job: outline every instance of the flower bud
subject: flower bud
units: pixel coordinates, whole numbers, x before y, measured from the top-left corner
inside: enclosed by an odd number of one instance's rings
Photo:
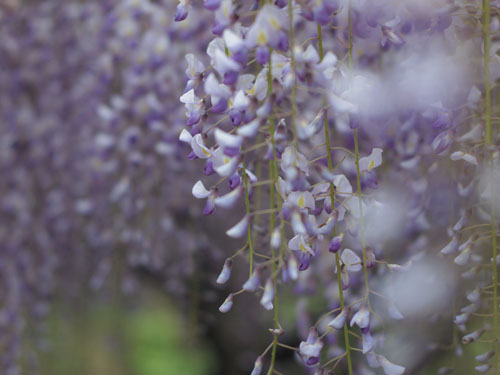
[[[238,200],[242,195],[244,190],[243,186],[240,185],[233,190],[228,193],[223,195],[216,198],[215,198],[214,202],[216,206],[224,208],[230,208],[234,206]]]
[[[359,326],[359,328],[364,329],[369,327],[370,323],[370,312],[366,305],[362,305],[360,309],[355,313],[350,322],[350,324],[351,328],[355,324]]]
[[[447,255],[455,253],[458,249],[458,241],[456,236],[453,236],[453,237],[449,243],[443,248],[440,251],[441,254],[443,254]]]
[[[442,375],[451,374],[453,371],[453,369],[448,367],[442,367],[440,368],[439,368],[437,373],[438,375]]]
[[[349,312],[350,309],[348,307],[344,307],[339,315],[332,320],[327,326],[332,327],[339,330],[343,328],[347,319]]]
[[[233,303],[233,294],[231,293],[225,300],[221,306],[219,307],[219,311],[223,313],[229,312],[231,310]]]
[[[469,344],[478,340],[485,331],[484,329],[479,329],[467,335],[462,338],[462,343],[465,344]]]
[[[455,225],[454,224],[453,230],[456,232],[460,231],[462,229],[467,225],[469,221],[469,217],[471,216],[472,212],[470,209],[464,211]]]
[[[278,227],[274,229],[271,235],[271,239],[270,242],[272,248],[276,250],[279,249],[279,248],[281,244],[281,235],[280,228]]]
[[[249,226],[249,220],[248,216],[246,216],[235,225],[226,231],[226,233],[229,237],[234,238],[240,238],[247,234],[248,224]]]
[[[273,308],[273,301],[275,292],[274,287],[273,280],[272,278],[268,278],[265,285],[264,292],[260,301],[261,305],[267,310],[272,310]]]
[[[468,313],[462,313],[458,315],[457,315],[454,320],[454,323],[458,325],[462,325],[466,323],[468,319],[470,314]]]
[[[375,345],[375,341],[373,337],[368,330],[367,332],[362,334],[362,349],[364,355],[374,349]]]
[[[460,253],[456,258],[455,256],[454,262],[458,265],[463,266],[467,264],[469,260],[471,255],[470,250],[471,249],[467,248],[465,250]]]
[[[489,364],[482,364],[484,365],[479,365],[475,367],[475,370],[482,374],[484,374],[488,372],[491,367]]]
[[[262,371],[263,363],[262,357],[260,355],[256,360],[254,364],[254,367],[250,375],[260,375]]]
[[[433,141],[432,142],[432,147],[436,154],[439,154],[444,151],[448,148],[452,141],[453,133],[452,131],[446,131],[437,135]]]
[[[250,278],[243,284],[242,288],[247,291],[249,292],[253,292],[257,291],[260,286],[260,270],[257,268],[252,274]]]
[[[328,249],[330,252],[335,253],[339,251],[344,235],[344,233],[342,233],[338,236],[335,236],[330,242]]]
[[[478,287],[471,292],[466,295],[467,299],[472,303],[478,303],[480,299],[480,292]]]
[[[279,328],[275,329],[269,329],[269,332],[274,336],[280,336],[284,334],[284,330],[282,328]]]
[[[319,361],[320,357],[320,353],[323,347],[323,342],[318,336],[317,332],[315,328],[311,328],[308,337],[306,341],[302,341],[299,346],[299,354],[303,357],[304,361],[307,366],[312,366],[316,365]]]
[[[187,18],[188,12],[188,11],[183,3],[182,2],[177,5],[175,16],[174,19],[175,22],[179,22],[184,20]]]
[[[222,0],[204,0],[203,5],[205,8],[205,9],[213,11],[218,9],[220,5],[221,1]]]
[[[406,369],[403,367],[395,364],[386,359],[384,356],[380,355],[376,355],[376,358],[378,362],[383,369],[385,374],[388,375],[402,375]]]
[[[289,259],[288,260],[288,274],[291,280],[297,280],[298,278],[298,270],[299,272],[298,263],[296,258],[294,255],[290,255]]]
[[[476,356],[475,359],[479,362],[487,362],[488,360],[494,356],[494,351],[490,351]]]
[[[366,267],[368,268],[372,268],[375,266],[376,262],[376,260],[374,252],[371,248],[367,248],[366,251]]]
[[[219,284],[223,284],[227,282],[229,279],[231,275],[232,260],[229,258],[227,259],[226,259],[222,270],[219,275],[216,282]]]

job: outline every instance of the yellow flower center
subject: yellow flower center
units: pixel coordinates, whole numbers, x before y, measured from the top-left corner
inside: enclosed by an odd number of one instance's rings
[[[258,36],[257,40],[259,45],[264,45],[266,44],[268,40],[267,35],[264,30],[260,30],[258,34]]]
[[[375,164],[375,161],[373,160],[371,160],[368,166],[367,170],[370,171],[374,168]]]
[[[298,205],[300,208],[304,208],[305,206],[305,200],[303,196],[304,195],[301,195],[298,200]]]

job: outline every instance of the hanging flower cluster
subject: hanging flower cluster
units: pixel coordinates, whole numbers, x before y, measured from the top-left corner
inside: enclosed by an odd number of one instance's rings
[[[104,289],[114,271],[125,294],[137,287],[136,271],[145,271],[161,280],[169,293],[180,298],[189,294],[189,277],[198,271],[195,256],[223,267],[211,280],[232,292],[221,298],[219,312],[233,314],[246,293],[256,297],[250,313],[272,318],[268,346],[245,365],[251,375],[288,373],[280,353],[291,350],[296,361],[292,373],[407,374],[419,372],[435,352],[447,354],[437,374],[458,373],[457,358],[475,352],[475,362],[468,372],[499,374],[498,223],[500,216],[500,151],[496,127],[498,105],[500,3],[496,0],[200,0],[108,0],[97,2],[38,0],[22,6],[14,0],[0,6],[0,167],[3,172],[0,184],[0,373],[36,372],[35,355],[26,348],[43,348],[43,323],[55,296],[78,296],[83,288]],[[294,320],[289,318],[290,305],[295,306]],[[231,242],[219,238],[220,227]]]
[[[405,319],[409,298],[394,280],[416,278],[426,263],[437,261],[445,267],[447,257],[453,254],[455,265],[466,268],[462,276],[472,283],[467,297],[469,304],[449,318],[465,333],[467,321],[481,308],[492,309],[480,292],[486,289],[493,297],[493,322],[463,338],[464,344],[478,340],[482,333],[491,330],[494,351],[481,357],[475,370],[485,374],[490,368],[486,363],[494,354],[498,374],[498,310],[496,258],[495,184],[498,172],[498,152],[492,124],[491,86],[498,67],[489,35],[500,26],[497,19],[490,20],[490,10],[459,1],[278,1],[242,2],[226,0],[203,2],[204,8],[214,14],[213,37],[205,53],[187,53],[187,84],[179,101],[185,105],[186,127],[180,134],[191,159],[202,159],[205,168],[192,189],[193,196],[205,201],[204,215],[214,215],[237,206],[245,212],[225,232],[230,238],[243,238],[243,247],[226,260],[217,282],[223,284],[230,279],[232,264],[243,254],[249,265],[248,280],[222,303],[219,311],[228,313],[242,292],[256,293],[264,310],[275,310],[270,346],[258,357],[252,374],[261,374],[263,358],[269,353],[268,375],[275,371],[277,347],[292,348],[304,366],[314,368],[315,374],[330,373],[338,366],[343,366],[345,373],[375,373],[379,367],[386,375],[403,374],[406,366],[413,367],[423,358],[416,355],[400,359],[392,353],[383,356],[388,323]],[[311,324],[312,315],[297,323],[304,340],[295,347],[281,343],[279,337],[288,329],[280,324],[279,293],[290,283],[298,295],[323,293],[331,309]],[[181,1],[176,14],[185,19],[197,6]],[[431,248],[446,231],[451,239],[439,253]],[[462,299],[446,288],[437,298],[447,298],[453,306]],[[492,241],[494,258],[490,262],[491,250],[486,240]],[[435,310],[434,319],[444,313]],[[359,352],[367,359],[358,361]],[[455,222],[447,229],[450,218]]]
[[[175,63],[184,56],[184,49],[171,47],[191,39],[203,44],[203,23],[179,26],[171,17],[175,4],[144,1],[113,1],[91,2],[69,1],[36,1],[25,4],[0,5],[0,168],[2,172],[0,206],[0,374],[40,373],[36,367],[36,352],[47,349],[44,319],[51,311],[51,302],[57,297],[78,299],[86,289],[101,290],[113,283],[119,273],[117,289],[128,295],[137,288],[137,270],[145,271],[157,277],[168,292],[181,298],[189,293],[188,280],[196,268],[195,252],[213,247],[195,223],[196,214],[187,205],[193,169],[181,159],[182,148],[176,136],[183,124],[184,109],[178,105],[178,93],[184,88],[183,67]]]

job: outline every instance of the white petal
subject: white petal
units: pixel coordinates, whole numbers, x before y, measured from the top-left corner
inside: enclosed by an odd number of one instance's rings
[[[374,148],[369,156],[359,159],[359,166],[361,171],[370,171],[375,168],[382,164],[382,154],[383,150],[379,148]]]
[[[180,101],[185,104],[196,104],[200,102],[200,99],[197,98],[194,92],[194,89],[192,89],[180,96]]]
[[[245,235],[247,234],[248,224],[249,221],[247,216],[245,216],[235,225],[226,231],[226,233],[229,237],[234,238],[241,238]]]
[[[214,201],[215,205],[219,207],[225,208],[229,208],[233,207],[236,202],[237,202],[243,191],[243,187],[241,185],[236,188],[230,192],[222,196],[217,197]]]
[[[219,307],[219,311],[223,313],[225,313],[231,310],[233,303],[233,296],[231,293],[226,299],[223,304]]]
[[[233,104],[235,109],[239,110],[243,110],[247,109],[249,105],[249,101],[248,97],[244,94],[243,90],[239,90],[241,91],[238,91],[234,98]]]
[[[252,88],[255,77],[253,74],[240,74],[235,88],[246,91],[251,89]]]
[[[319,61],[319,56],[316,50],[312,44],[310,44],[305,51],[302,56],[305,61],[314,63],[318,63]]]
[[[296,235],[288,242],[288,246],[290,250],[299,251],[300,249],[301,237],[300,235]]]
[[[245,171],[251,183],[254,183],[258,181],[258,180],[257,176],[248,169],[245,169]]]
[[[183,129],[179,137],[179,140],[186,143],[191,143],[192,138],[193,138],[189,132],[185,129]]]
[[[233,52],[237,51],[239,49],[244,46],[244,43],[242,38],[237,34],[231,30],[229,29],[225,29],[223,35],[223,37],[225,44],[230,51]]]
[[[360,257],[355,254],[351,249],[346,249],[342,252],[341,259],[343,263],[346,267],[348,271],[352,271],[355,272],[360,271],[362,267],[361,265],[361,261]]]
[[[346,176],[342,174],[343,175],[336,175],[334,181],[334,185],[336,189],[336,195],[343,197],[348,197],[352,194],[353,190],[351,185],[349,181]]]
[[[276,227],[273,231],[271,235],[270,244],[273,249],[279,249],[279,248],[281,244],[281,232],[279,227]]]
[[[401,375],[405,372],[405,368],[401,366],[394,364],[381,355],[377,355],[377,359],[379,363],[382,367],[386,375]]]
[[[329,99],[331,104],[338,112],[343,113],[356,113],[358,110],[357,106],[354,104],[334,94],[330,94]]]
[[[217,142],[219,146],[224,147],[228,147],[237,148],[241,146],[243,139],[241,136],[230,134],[220,129],[216,128],[214,133],[216,142]]]
[[[210,195],[210,191],[206,189],[202,181],[201,180],[196,182],[192,189],[192,192],[193,196],[199,199],[203,199],[208,197]]]
[[[195,155],[202,159],[206,159],[209,158],[212,154],[209,149],[205,146],[201,134],[197,134],[192,138],[191,142],[191,146],[193,151]]]
[[[238,166],[238,162],[237,158],[230,158],[228,157],[225,162],[221,164],[217,164],[217,166],[214,162],[214,170],[222,177],[228,177],[232,175],[236,170]]]
[[[365,306],[364,305],[355,313],[350,322],[350,326],[353,327],[354,325],[355,324],[362,329],[366,328],[369,326],[370,322],[370,313],[369,309]]]
[[[440,253],[447,255],[455,253],[458,249],[458,241],[455,235],[450,242],[442,249],[441,248]]]
[[[356,219],[359,219],[361,216],[361,214],[365,215],[367,211],[366,206],[362,199],[361,199],[357,196],[352,196],[352,197],[346,200],[344,204],[345,209],[349,211],[352,216]],[[361,209],[360,206],[360,201],[361,203]]]
[[[336,317],[327,325],[330,327],[332,327],[339,330],[343,328],[347,318],[348,314],[348,309],[346,306],[337,317]]]
[[[295,211],[294,211],[291,216],[291,220],[292,228],[293,229],[295,234],[303,235],[307,234],[307,231],[302,220],[302,218],[299,212]]]
[[[311,193],[307,191],[299,192],[295,191],[297,192],[291,192],[288,197],[288,201],[292,203],[301,209],[308,208],[312,210],[315,208],[315,204],[314,199]]]
[[[369,332],[362,334],[362,350],[363,354],[365,354],[372,350],[375,346],[375,340],[371,334]]]
[[[459,151],[452,153],[450,156],[451,159],[455,161],[460,159],[465,161],[469,163],[474,165],[478,165],[478,162],[476,157],[470,154],[466,153],[462,151]]]
[[[186,74],[190,77],[194,77],[196,73],[200,73],[204,70],[204,66],[202,62],[197,59],[193,54],[187,54],[185,57],[188,64],[188,68],[186,70]]]
[[[259,121],[260,120],[256,119],[249,123],[239,127],[237,131],[238,134],[244,137],[248,138],[252,138],[256,136],[259,128]]]
[[[471,254],[469,249],[467,248],[458,255],[454,260],[454,262],[458,265],[463,266],[467,264],[470,258]]]
[[[399,163],[402,168],[407,169],[412,169],[416,167],[420,161],[421,160],[421,156],[419,155],[417,155],[413,157],[412,158],[402,161]]]
[[[220,50],[216,50],[215,55],[214,64],[214,68],[219,72],[222,74],[229,71],[239,71],[240,69],[240,65],[236,62],[227,56],[224,52]]]

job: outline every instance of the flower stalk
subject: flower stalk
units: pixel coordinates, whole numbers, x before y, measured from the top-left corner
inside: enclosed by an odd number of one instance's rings
[[[273,158],[269,162],[269,178],[274,182],[269,185],[270,193],[270,208],[274,209],[276,205],[275,200],[276,196],[275,183],[277,180],[277,169],[275,168],[276,162],[276,155],[274,135],[275,131],[275,124],[273,111],[271,109],[271,114],[269,119],[270,127],[270,134],[273,154]],[[275,259],[276,259],[275,249],[271,245],[272,259],[272,273],[274,290],[275,290],[273,301],[273,325],[274,329],[279,329],[278,314],[278,306],[277,279],[277,268]],[[278,336],[274,335],[272,344],[271,361],[267,374],[272,375],[274,371],[274,368],[278,343]],[[268,94],[271,94],[272,90],[272,61],[271,59],[272,51],[270,51],[268,74]],[[269,218],[269,234],[271,235],[275,229],[276,213],[272,212]]]
[[[328,169],[331,173],[333,170],[333,164],[331,156],[331,149],[328,119],[326,109],[326,101],[323,96],[324,124],[324,131]],[[346,351],[345,354],[347,359],[349,375],[352,375],[352,361],[350,349],[349,329],[346,321],[343,328]],[[341,308],[342,310],[345,306],[343,291],[341,278],[339,252],[335,253],[335,258],[337,273],[337,281]],[[323,59],[324,55],[322,35],[322,30],[319,24],[317,26],[318,42],[318,46],[320,61]],[[335,185],[330,181],[330,197],[332,204],[332,209],[334,208],[335,196]],[[334,229],[333,236],[336,236],[336,229]]]
[[[494,158],[493,153],[489,156],[490,176],[490,184],[489,182],[491,200],[490,213],[491,244],[492,248],[493,292],[493,314],[494,348],[493,371],[495,375],[499,375],[499,345],[498,341],[499,337],[499,320],[498,315],[499,311],[498,300],[498,268],[496,262],[498,250],[497,247],[497,241],[495,215],[495,199],[494,176]],[[483,0],[482,4],[483,16],[483,31],[484,67],[485,98],[486,106],[486,120],[485,142],[488,149],[493,145],[493,131],[492,120],[491,97],[490,72],[489,66],[490,62],[491,30],[490,13],[490,0]]]
[[[291,66],[293,77],[293,82],[291,96],[291,114],[290,118],[294,137],[294,143],[296,148],[298,149],[298,141],[296,125],[296,96],[297,90],[296,67],[296,63],[294,47],[295,45],[295,35],[293,15],[293,1],[289,0],[288,8],[289,28],[289,41],[291,56]]]
[[[251,277],[253,270],[253,264],[254,252],[252,238],[252,232],[251,228],[252,226],[250,222],[247,229],[247,241],[249,249],[249,277]],[[246,214],[250,216],[250,211],[249,188],[249,183],[246,171],[244,162],[242,162],[242,171],[244,184],[245,204]]]

